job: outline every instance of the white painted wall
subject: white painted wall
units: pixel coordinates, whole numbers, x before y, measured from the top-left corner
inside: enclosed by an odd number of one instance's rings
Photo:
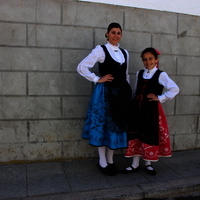
[[[100,3],[117,5],[124,6],[141,8],[148,9],[158,10],[163,11],[167,11],[171,12],[187,14],[200,16],[200,0],[81,0],[79,1],[95,2]]]

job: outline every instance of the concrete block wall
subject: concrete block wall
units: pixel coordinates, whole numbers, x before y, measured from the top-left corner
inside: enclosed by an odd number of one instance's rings
[[[123,28],[123,37],[120,45],[130,52],[130,70],[132,86],[134,81],[135,72],[143,67],[140,57],[140,51],[149,46],[153,46],[161,51],[160,68],[168,73],[177,83],[181,90],[178,96],[171,101],[163,104],[168,120],[173,150],[182,150],[200,148],[200,72],[199,68],[200,58],[200,29],[199,25],[200,17],[180,14],[94,3],[81,2],[73,0],[0,0],[0,6],[0,159],[1,163],[30,162],[68,159],[77,159],[97,156],[96,148],[89,146],[87,141],[81,139],[81,133],[89,100],[94,85],[82,77],[75,71],[78,64],[97,44],[103,44],[107,41],[104,36],[108,24],[114,21],[119,22]],[[123,150],[119,150],[115,153],[123,153]]]

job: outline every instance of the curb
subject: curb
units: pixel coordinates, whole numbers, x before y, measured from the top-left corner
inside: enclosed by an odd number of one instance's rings
[[[196,177],[191,177],[163,182],[159,182],[144,184],[132,185],[125,187],[118,187],[110,189],[104,189],[100,190],[90,191],[71,193],[56,194],[37,196],[17,198],[7,199],[5,200],[133,200],[152,199],[169,198],[167,197],[180,196],[200,192],[200,176],[194,176]]]

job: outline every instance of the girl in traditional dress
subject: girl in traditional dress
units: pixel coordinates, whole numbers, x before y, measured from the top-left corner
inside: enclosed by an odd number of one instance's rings
[[[119,47],[119,43],[122,36],[122,31],[121,26],[117,23],[111,23],[108,27],[105,35],[107,39],[107,43],[104,45],[97,45],[87,57],[78,65],[77,69],[78,73],[90,81],[94,82],[95,86],[89,106],[83,131],[82,138],[89,140],[89,144],[98,147],[99,160],[98,167],[103,174],[112,176],[115,175],[118,171],[113,161],[114,150],[127,147],[127,117],[129,106],[131,99],[131,88],[129,84],[128,66],[129,60],[129,55],[127,51]],[[99,64],[99,76],[89,70],[98,62]]]
[[[179,92],[179,88],[173,80],[169,78],[166,72],[164,72],[158,69],[158,55],[161,53],[155,49],[150,47],[145,49],[141,54],[141,57],[145,68],[136,73],[136,83],[134,89],[134,97],[131,104],[131,110],[129,120],[129,127],[128,134],[129,140],[128,147],[125,153],[125,157],[133,157],[132,164],[128,167],[120,172],[125,173],[129,173],[134,172],[139,170],[140,157],[142,157],[145,162],[145,168],[147,172],[151,175],[155,175],[156,173],[155,169],[152,167],[151,162],[158,161],[159,156],[166,157],[171,157],[171,150],[170,141],[167,123],[165,115],[161,105],[165,101],[173,99]],[[166,92],[162,94],[163,88],[166,88]]]

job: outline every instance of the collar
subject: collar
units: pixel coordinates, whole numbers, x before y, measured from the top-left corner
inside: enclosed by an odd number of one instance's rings
[[[107,41],[107,44],[105,45],[109,46],[112,50],[118,50],[120,45],[118,43],[117,46],[112,45],[112,44]]]
[[[144,72],[145,72],[148,73],[146,72],[150,73],[150,74],[155,72],[158,68],[157,69],[155,64],[155,67],[149,70],[145,68],[144,67]]]

